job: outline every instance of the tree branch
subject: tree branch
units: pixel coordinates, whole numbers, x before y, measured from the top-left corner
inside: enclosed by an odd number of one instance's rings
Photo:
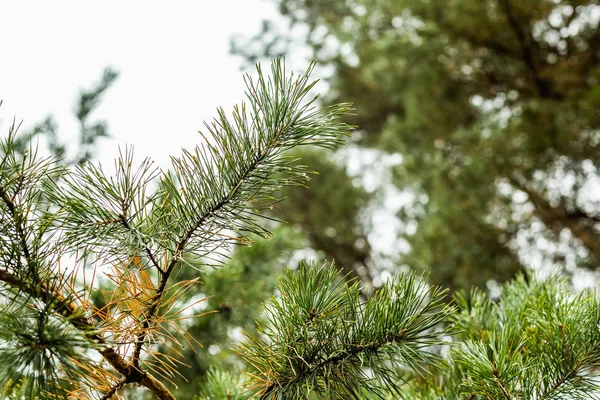
[[[507,390],[502,383],[498,375],[497,367],[494,361],[493,366],[494,368],[493,373],[494,381],[498,387],[501,391],[504,399],[507,400],[512,400],[513,398],[508,392]]]
[[[349,344],[347,348],[336,355],[322,360],[314,366],[310,365],[311,371],[318,371],[326,369],[331,370],[335,366],[358,356],[363,353],[372,354],[382,347],[391,343],[396,343],[405,339],[407,333],[406,329],[402,329],[399,334],[391,334],[378,341],[362,345],[363,344]],[[280,382],[274,382],[265,388],[259,400],[264,400],[268,398],[267,396],[278,386],[282,383]],[[310,364],[310,361],[305,361],[309,364]]]
[[[34,285],[33,283],[24,281],[6,269],[0,268],[0,281],[1,281],[17,289],[40,300],[45,304],[52,305],[54,310],[59,314],[64,317],[76,328],[85,334],[87,338],[101,346],[98,351],[109,364],[125,377],[128,384],[136,373],[140,375],[140,378],[134,381],[146,387],[156,395],[160,400],[174,400],[174,398],[163,384],[147,372],[132,369],[132,365],[126,361],[116,350],[109,346],[105,339],[97,333],[97,327],[86,318],[83,311],[68,301],[65,297],[58,293],[53,292],[45,283],[41,282]]]
[[[185,234],[181,239],[174,250],[173,255],[162,277],[153,299],[150,305],[136,341],[132,359],[133,366],[139,369],[139,364],[142,350],[147,332],[160,306],[167,282],[174,268],[182,255],[184,248],[197,230],[212,216],[213,216],[227,204],[228,204],[235,195],[240,189],[241,185],[268,155],[271,146],[267,146],[250,164],[246,170],[237,178],[238,184],[232,186],[230,191],[209,210],[199,218]],[[274,142],[276,141],[279,135],[274,135]]]
[[[133,382],[139,383],[146,387],[162,400],[171,400],[175,399],[165,386],[150,374],[135,367],[126,362],[124,358],[108,345],[105,339],[97,333],[97,327],[84,316],[84,312],[59,293],[54,292],[48,284],[39,280],[37,273],[32,276],[30,281],[23,280],[7,269],[0,267],[0,281],[5,283],[31,296],[40,300],[47,305],[51,305],[56,312],[64,317],[76,328],[85,334],[87,338],[101,346],[100,353],[109,364],[125,377],[126,383]],[[33,266],[34,261],[30,252],[25,233],[21,224],[21,216],[12,200],[3,188],[0,188],[0,197],[7,207],[15,223],[17,232],[25,259],[30,269],[37,270]],[[131,381],[131,377],[138,378]]]
[[[31,263],[32,259],[27,242],[26,236],[22,224],[22,214],[18,212],[13,201],[13,199],[9,198],[7,193],[4,188],[0,188],[0,197],[6,205],[8,209],[15,224],[16,231],[28,268],[32,269],[31,268]],[[17,191],[15,191],[16,196]]]
[[[110,400],[114,394],[123,387],[127,383],[125,378],[123,378],[115,384],[109,391],[104,394],[100,400]]]
[[[152,252],[148,246],[144,245],[144,250],[152,264],[161,275],[163,275],[166,273],[162,269],[159,264],[156,260]],[[124,215],[120,215],[120,217],[118,221],[119,222],[129,231],[133,231],[133,229],[129,223]]]
[[[470,44],[477,47],[483,47],[493,51],[498,54],[509,57],[516,60],[521,60],[521,53],[510,46],[505,45],[505,43],[491,39],[472,34],[472,33],[466,30],[458,28],[450,24],[447,23],[439,25],[443,30],[456,38],[464,40]],[[435,33],[429,36],[432,37],[439,37],[439,33]],[[424,32],[420,34],[426,33]]]
[[[551,83],[544,79],[540,76],[537,57],[535,55],[532,47],[535,42],[530,32],[522,28],[519,22],[513,13],[509,0],[498,0],[499,4],[503,10],[506,18],[519,44],[521,50],[522,60],[527,67],[534,82],[537,90],[541,97],[557,100],[561,100],[563,96],[555,91],[552,87]]]

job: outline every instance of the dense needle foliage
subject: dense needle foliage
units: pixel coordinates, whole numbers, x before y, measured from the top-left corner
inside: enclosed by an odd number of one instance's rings
[[[0,286],[2,297],[0,333],[0,353],[3,357],[0,379],[4,392],[9,398],[112,398],[127,394],[130,387],[141,386],[160,399],[174,399],[168,386],[175,383],[185,362],[179,349],[193,346],[203,339],[186,333],[184,322],[191,317],[202,318],[203,313],[189,315],[188,310],[206,299],[188,300],[198,286],[200,274],[223,263],[231,245],[250,245],[251,238],[270,235],[260,211],[274,207],[279,200],[272,195],[285,186],[305,184],[309,171],[284,152],[305,144],[336,148],[351,128],[338,120],[349,111],[345,104],[316,109],[307,94],[314,84],[308,81],[312,66],[304,75],[288,76],[281,62],[275,61],[267,78],[259,67],[257,80],[247,77],[247,103],[235,108],[230,118],[222,109],[199,147],[172,158],[172,169],[166,173],[154,167],[148,158],[137,163],[130,147],[121,151],[110,173],[103,166],[82,160],[71,167],[53,157],[41,157],[30,139],[28,148],[19,147],[14,124],[2,142],[2,159],[0,164],[1,244]],[[358,282],[350,284],[339,278],[334,268],[303,265],[296,274],[290,272],[278,285],[282,301],[274,300],[266,311],[269,321],[241,347],[240,355],[249,362],[249,388],[264,398],[287,398],[313,392],[323,395],[355,396],[366,388],[381,390],[371,382],[379,380],[396,391],[395,370],[423,371],[437,358],[427,346],[440,343],[437,331],[451,309],[441,302],[441,293],[412,276],[400,277],[366,301],[360,296]],[[228,376],[215,370],[214,378]]]

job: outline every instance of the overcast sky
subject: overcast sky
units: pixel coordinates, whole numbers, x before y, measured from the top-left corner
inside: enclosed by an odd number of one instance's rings
[[[1,24],[0,98],[5,102],[0,109],[0,129],[4,136],[13,117],[22,122],[25,130],[51,113],[57,118],[61,135],[67,139],[78,131],[72,112],[79,88],[88,87],[99,79],[104,68],[109,65],[120,71],[120,77],[106,95],[94,117],[107,119],[113,140],[103,140],[98,158],[104,162],[112,160],[116,154],[118,144],[134,143],[136,155],[141,158],[148,156],[167,167],[168,155],[178,154],[180,149],[198,143],[203,121],[213,117],[217,106],[228,108],[243,98],[243,84],[239,58],[229,55],[229,38],[235,34],[253,34],[259,31],[262,19],[275,16],[276,12],[273,2],[266,0],[210,0],[165,2],[149,1],[120,1],[86,2],[70,0],[52,1],[0,1]]]

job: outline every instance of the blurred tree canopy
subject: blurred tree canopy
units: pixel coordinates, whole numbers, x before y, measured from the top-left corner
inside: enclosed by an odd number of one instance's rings
[[[346,121],[359,127],[355,140],[359,146],[402,155],[402,163],[393,167],[394,184],[413,199],[397,212],[402,224],[398,239],[407,241],[411,250],[399,260],[413,269],[430,271],[432,282],[454,289],[505,281],[526,267],[557,266],[569,273],[580,267],[596,270],[600,267],[600,206],[598,164],[600,157],[600,68],[598,61],[600,46],[600,7],[596,1],[422,0],[278,0],[283,20],[264,21],[263,30],[253,38],[238,38],[232,42],[232,51],[252,62],[264,56],[289,55],[308,45],[313,56],[319,60],[330,89],[323,102],[352,101],[357,112]],[[311,239],[322,236],[330,222],[308,224],[305,216],[318,213],[306,208],[345,210],[334,214],[350,226],[356,223],[353,208],[361,208],[363,200],[349,196],[323,202],[308,202],[309,197],[327,199],[328,185],[312,184],[310,190],[291,193],[296,208],[288,206],[277,216],[302,226]],[[338,250],[344,248],[342,265],[360,268],[370,257],[370,245],[357,247],[357,237],[336,236]],[[352,179],[338,178],[336,190],[343,191],[352,184]],[[328,244],[313,240],[312,245],[331,257]],[[382,269],[370,263],[371,275]]]

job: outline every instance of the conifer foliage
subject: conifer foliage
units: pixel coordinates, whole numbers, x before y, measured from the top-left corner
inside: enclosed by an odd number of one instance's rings
[[[144,160],[136,166],[132,149],[126,148],[115,162],[115,174],[109,174],[99,165],[84,163],[73,170],[63,168],[55,159],[38,157],[34,147],[20,155],[15,149],[16,126],[3,141],[0,169],[1,226],[2,338],[0,343],[3,360],[15,360],[1,375],[2,383],[13,395],[89,398],[110,398],[126,385],[140,384],[162,399],[173,398],[163,381],[173,380],[182,362],[154,351],[158,343],[173,346],[192,341],[177,325],[184,307],[176,301],[198,282],[194,280],[178,281],[178,272],[187,266],[183,256],[193,253],[216,261],[231,244],[246,244],[250,233],[266,236],[268,232],[259,223],[260,210],[270,207],[276,201],[271,193],[283,186],[304,184],[309,172],[284,155],[288,149],[307,144],[333,148],[341,142],[349,127],[338,120],[349,108],[344,104],[318,110],[307,96],[314,83],[309,82],[310,67],[305,74],[289,77],[280,62],[274,62],[269,78],[258,68],[258,80],[247,77],[247,103],[235,108],[230,119],[222,109],[217,119],[208,126],[205,143],[172,159],[172,171],[164,172],[152,167],[152,161]],[[173,336],[172,330],[183,332],[180,338]],[[95,357],[92,350],[99,352],[102,358]]]
[[[313,65],[302,75],[287,74],[281,61],[274,61],[268,77],[259,67],[256,79],[247,76],[247,103],[236,107],[230,115],[222,110],[208,128],[202,144],[172,159],[171,171],[161,171],[147,159],[137,162],[129,146],[120,152],[112,172],[85,160],[66,162],[40,154],[31,140],[20,140],[14,123],[0,145],[0,390],[8,399],[125,399],[134,387],[157,399],[174,399],[173,391],[186,365],[184,349],[203,342],[186,331],[185,319],[210,317],[196,312],[199,277],[224,264],[232,245],[251,245],[252,238],[270,236],[263,212],[278,204],[277,193],[286,186],[305,185],[311,172],[286,152],[304,144],[335,149],[352,128],[339,120],[351,111],[347,103],[318,108],[309,93],[315,84],[308,79]],[[200,382],[198,400],[229,399],[293,400],[298,399],[537,399],[592,398],[597,395],[600,360],[600,298],[596,290],[573,295],[564,280],[554,278],[544,281],[520,277],[503,286],[500,298],[492,301],[477,289],[448,302],[444,292],[411,273],[396,276],[372,293],[364,294],[356,278],[342,277],[334,265],[302,262],[278,280],[276,295],[266,304],[263,318],[236,349],[245,366],[236,371],[213,369]]]
[[[222,263],[231,244],[250,244],[250,235],[268,236],[260,214],[278,201],[272,194],[287,185],[304,185],[311,172],[284,153],[303,144],[335,149],[351,128],[338,120],[350,110],[346,103],[318,109],[308,95],[315,82],[308,81],[312,66],[302,75],[287,75],[282,62],[275,61],[268,78],[259,67],[256,81],[247,75],[247,103],[235,108],[230,118],[223,109],[208,127],[204,143],[172,159],[172,170],[163,172],[146,159],[137,163],[130,147],[121,151],[110,174],[100,165],[83,161],[71,169],[54,157],[41,157],[30,140],[29,150],[18,151],[15,125],[2,141],[0,169],[0,287],[2,298],[0,314],[0,384],[9,398],[49,398],[106,399],[119,397],[123,389],[132,385],[142,386],[159,399],[174,399],[167,385],[174,384],[185,361],[171,355],[201,339],[187,335],[181,323],[191,305],[180,302],[199,283],[197,279],[177,279],[183,269],[199,267],[186,261],[192,255],[212,265]],[[273,302],[266,315],[279,327],[264,327],[262,332],[270,341],[252,337],[241,352],[255,369],[252,384],[264,397],[281,398],[307,391],[340,390],[339,394],[354,393],[357,386],[370,383],[362,368],[364,362],[375,373],[388,371],[393,348],[404,356],[391,363],[411,367],[431,356],[420,349],[432,341],[430,331],[445,315],[431,313],[441,299],[436,291],[423,301],[429,290],[411,280],[381,291],[379,296],[361,304],[357,284],[349,286],[337,279],[335,269],[304,265],[295,278],[290,274],[279,283],[282,295],[294,302]],[[358,381],[338,379],[346,371]],[[168,354],[157,350],[164,347],[174,350]],[[407,343],[396,349],[392,343]]]
[[[431,345],[439,344],[441,331],[437,329],[447,318],[453,308],[442,303],[444,293],[427,285],[413,275],[405,275],[391,281],[366,301],[361,300],[358,283],[350,284],[340,280],[334,267],[302,264],[296,273],[290,271],[279,281],[278,288],[282,296],[272,301],[266,309],[265,325],[259,325],[257,335],[249,338],[241,347],[241,354],[257,372],[251,374],[254,385],[260,389],[261,399],[295,399],[306,398],[313,392],[325,398],[340,399],[357,398],[365,390],[374,395],[381,394],[381,389],[401,395],[402,374],[408,370],[426,373],[427,367],[439,361],[437,355],[431,352]]]

